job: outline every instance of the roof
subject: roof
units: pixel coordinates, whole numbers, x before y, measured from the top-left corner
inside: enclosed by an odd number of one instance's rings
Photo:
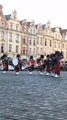
[[[43,31],[45,29],[46,25],[47,24],[43,24],[42,27]]]
[[[37,30],[38,25],[35,25],[35,26]]]
[[[29,27],[31,22],[27,22],[27,26]]]
[[[67,31],[67,29],[62,29],[62,33],[66,33]]]
[[[5,18],[8,20],[12,19],[11,18],[11,14],[7,15],[5,15]]]
[[[55,29],[57,28],[51,28],[52,32],[55,32]]]

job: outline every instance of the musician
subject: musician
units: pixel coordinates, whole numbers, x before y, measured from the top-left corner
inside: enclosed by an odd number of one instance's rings
[[[46,58],[46,70],[47,74],[45,75],[49,75],[51,71],[51,60],[50,55],[47,55]]]
[[[45,68],[45,64],[44,55],[41,55],[40,57],[39,66],[40,70],[40,74],[43,74],[43,72]]]
[[[18,63],[15,67],[16,74],[19,74],[19,72],[22,68],[22,61],[19,54],[18,53],[16,57],[18,61]]]
[[[28,62],[28,66],[29,74],[32,74],[33,69],[34,71],[35,59],[34,61],[33,56],[30,56],[30,58]]]
[[[53,52],[50,56],[51,60],[51,75],[54,76],[55,72],[55,68],[56,58],[54,53]]]
[[[57,52],[56,50],[55,55],[56,60],[55,65],[55,77],[59,77],[60,75],[60,59],[63,59],[63,55],[61,51],[61,54],[58,50]]]
[[[8,67],[9,61],[7,55],[8,54],[3,54],[2,58],[1,56],[3,67],[3,73],[7,73],[5,72],[8,71]]]

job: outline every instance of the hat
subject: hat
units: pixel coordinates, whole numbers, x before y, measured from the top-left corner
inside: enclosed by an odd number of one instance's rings
[[[17,54],[18,59],[20,56],[20,54]]]
[[[40,58],[44,58],[44,55],[41,55]]]
[[[33,59],[33,56],[30,56],[30,59]]]

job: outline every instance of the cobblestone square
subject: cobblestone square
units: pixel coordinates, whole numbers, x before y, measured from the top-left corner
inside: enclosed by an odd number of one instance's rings
[[[29,76],[28,71],[21,71],[19,75],[15,75],[15,72],[13,71],[9,71],[5,74],[2,73],[2,71],[0,71],[0,120],[67,120],[67,72],[61,72],[61,74],[60,78],[55,78],[50,76],[46,76],[45,73],[42,75],[40,75],[38,71],[34,71],[32,75],[30,75]]]

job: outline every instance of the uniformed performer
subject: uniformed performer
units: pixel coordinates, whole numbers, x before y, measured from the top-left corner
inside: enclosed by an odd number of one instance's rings
[[[56,58],[54,53],[53,52],[50,56],[51,60],[51,76],[54,76],[55,72],[55,70]]]
[[[19,74],[19,72],[22,68],[22,61],[19,54],[18,53],[16,57],[17,61],[17,65],[15,65],[15,68],[16,74]]]
[[[56,51],[55,54],[55,60],[56,58],[55,67],[55,77],[59,77],[60,75],[60,60],[61,58],[62,60],[61,55],[59,51]]]
[[[45,64],[44,55],[41,55],[40,58],[39,64],[40,74],[43,74],[45,68]]]
[[[45,75],[49,75],[51,71],[51,60],[50,55],[47,55],[46,58],[46,70],[47,74]]]
[[[32,73],[34,69],[35,63],[35,59],[34,61],[33,56],[30,56],[30,58],[28,62],[28,66],[29,74],[33,74]]]
[[[2,58],[1,56],[3,67],[3,73],[6,73],[8,71],[8,67],[9,61],[7,55],[8,54],[3,54]]]

